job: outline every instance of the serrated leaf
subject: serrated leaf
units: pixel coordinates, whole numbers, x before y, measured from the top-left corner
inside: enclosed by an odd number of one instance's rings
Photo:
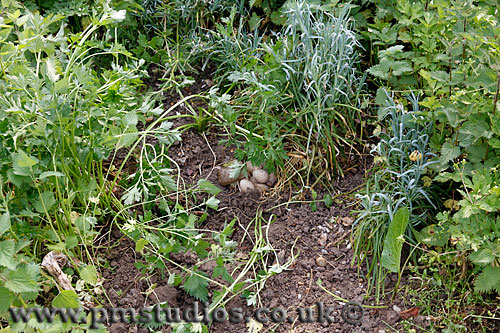
[[[198,185],[203,191],[207,192],[212,195],[216,195],[222,190],[209,181],[205,179],[201,179],[198,181]]]
[[[231,275],[227,272],[227,269],[223,266],[216,266],[213,271],[213,273],[212,277],[216,278],[217,277],[221,276],[223,279],[229,283],[233,283],[234,281],[234,280]]]
[[[496,257],[495,253],[491,250],[493,249],[486,248],[486,249],[479,250],[475,252],[474,252],[469,256],[472,261],[477,264],[489,264],[493,263]]]
[[[413,71],[413,70],[410,64],[406,61],[396,61],[392,63],[391,68],[392,72],[390,73],[394,76],[399,76],[405,73]]]
[[[75,291],[71,290],[61,290],[59,294],[54,298],[52,302],[52,306],[56,308],[79,308],[80,306],[80,301]]]
[[[385,105],[388,99],[388,96],[386,90],[383,88],[381,87],[377,89],[375,100],[375,104],[381,106]],[[378,118],[380,119],[384,118],[382,117],[383,118]]]
[[[85,282],[94,286],[96,285],[98,279],[98,275],[97,270],[94,266],[90,265],[86,266],[80,270],[80,275],[81,279],[85,281]]]
[[[486,121],[479,119],[469,120],[464,123],[461,128],[459,132],[458,139],[462,147],[468,147],[476,143],[479,138],[484,137],[488,139],[494,134],[490,129],[490,127]]]
[[[34,269],[27,265],[24,266],[19,266],[16,270],[12,270],[7,274],[6,279],[4,286],[15,293],[38,292],[39,286],[37,282],[37,274]]]
[[[441,149],[439,162],[444,165],[445,164],[454,159],[458,157],[461,153],[460,147],[456,146],[448,142],[446,142],[446,143],[442,145]]]
[[[8,268],[9,269],[13,270],[15,269],[17,264],[14,260],[15,250],[15,244],[13,240],[6,240],[0,242],[0,266],[3,266]]]
[[[500,283],[500,268],[488,265],[478,277],[475,282],[475,286],[474,288],[476,292],[488,292],[499,287]]]
[[[46,73],[50,80],[50,81],[55,82],[59,80],[60,75],[57,71],[56,65],[51,57],[50,57],[46,59]]]
[[[21,151],[20,152],[16,154],[16,157],[15,162],[21,167],[31,167],[37,164],[38,162],[39,161],[35,158],[26,154],[25,152]]]
[[[35,201],[33,205],[36,211],[40,213],[45,213],[44,206],[47,211],[49,211],[53,207],[56,202],[54,195],[54,193],[50,191],[44,191],[40,196],[37,201]]]
[[[11,307],[13,299],[12,295],[8,289],[4,287],[0,287],[0,313],[7,312],[10,307]]]
[[[204,273],[199,271],[194,272],[202,276],[199,276],[195,274],[191,274],[186,280],[182,286],[183,289],[190,295],[198,299],[203,302],[208,299],[208,281],[205,277],[206,277]]]
[[[122,124],[127,128],[134,128],[137,126],[138,120],[136,111],[131,111],[124,115],[122,119]]]
[[[386,80],[389,78],[390,64],[389,62],[382,62],[382,63],[375,65],[371,67],[367,70],[368,72],[369,73],[379,78]]]
[[[142,191],[136,186],[135,186],[131,188],[124,194],[123,193],[122,199],[124,203],[125,206],[132,205],[134,202],[139,201],[140,201],[142,197]]]
[[[286,23],[287,19],[287,17],[281,13],[277,10],[278,11],[273,11],[270,16],[272,22],[277,25],[283,25]]]
[[[2,236],[6,231],[10,229],[11,225],[9,212],[6,212],[0,216],[0,236]]]
[[[400,239],[404,236],[409,220],[409,212],[408,208],[404,207],[398,210],[390,224],[384,241],[384,246],[381,258],[382,265],[390,271],[397,273],[400,269],[401,251],[404,242]]]

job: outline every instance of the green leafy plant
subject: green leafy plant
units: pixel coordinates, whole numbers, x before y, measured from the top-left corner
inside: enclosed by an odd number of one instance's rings
[[[463,166],[457,166],[463,188],[457,190],[463,198],[457,202],[457,213],[443,212],[438,215],[439,226],[444,228],[443,232],[459,250],[469,252],[469,258],[475,265],[479,274],[475,282],[475,291],[482,292],[499,291],[500,284],[498,280],[500,257],[500,239],[499,234],[500,222],[497,212],[500,207],[498,202],[499,190],[498,192],[499,177],[498,172],[495,167],[488,172],[486,168],[482,168],[468,176],[464,174]],[[435,236],[425,240],[427,244],[431,243],[438,235],[432,235]]]
[[[125,18],[126,10],[114,10],[104,2],[98,7],[100,15],[92,18],[84,30],[74,35],[65,29],[64,16],[57,14],[42,15],[27,11],[15,2],[3,2],[1,11],[0,56],[0,185],[2,196],[2,278],[3,305],[32,306],[41,288],[40,269],[36,264],[48,250],[63,252],[71,260],[78,258],[92,261],[88,266],[75,265],[76,271],[88,285],[94,287],[95,282],[89,271],[93,265],[89,247],[97,233],[94,228],[100,219],[110,211],[105,202],[109,202],[108,173],[103,162],[115,150],[129,146],[138,136],[136,125],[145,115],[153,113],[154,101],[150,102],[151,94],[137,99],[137,91],[143,86],[140,78],[146,75],[141,69],[142,61],[132,61],[124,47],[111,37],[101,37],[112,27]],[[94,65],[99,58],[108,56],[114,59],[108,69]],[[59,293],[56,303],[60,305],[71,299],[64,293]],[[11,277],[19,275],[18,288],[9,289]]]

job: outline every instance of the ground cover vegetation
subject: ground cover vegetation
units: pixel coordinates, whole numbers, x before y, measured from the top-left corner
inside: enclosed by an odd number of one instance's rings
[[[303,203],[311,213],[349,203],[352,217],[327,217],[349,228],[349,232],[321,248],[345,242],[352,255],[348,258],[366,287],[363,294],[369,308],[386,307],[397,299],[415,313],[404,312],[384,329],[423,331],[486,331],[499,326],[500,262],[500,6],[497,0],[438,0],[430,1],[354,0],[350,2],[310,0],[220,0],[29,1],[1,0],[0,9],[0,313],[2,332],[109,331],[106,322],[93,329],[86,323],[64,323],[58,315],[54,323],[25,322],[13,322],[8,308],[41,306],[91,309],[115,304],[107,283],[118,268],[105,255],[123,240],[131,241],[135,267],[147,283],[146,298],[154,294],[160,279],[192,299],[207,303],[209,313],[240,298],[248,308],[263,305],[265,290],[275,276],[296,269],[297,239],[291,241],[285,254],[272,241],[272,226],[280,217],[276,209]],[[203,177],[189,178],[203,165],[185,166],[188,148],[182,146],[186,135],[217,144],[220,150],[209,148],[215,163]],[[250,216],[236,215],[218,222],[219,228],[211,228],[211,218],[225,213],[230,208],[221,206],[222,195],[236,183],[241,187],[238,207],[258,201]],[[137,325],[148,331],[197,332],[224,331],[211,323],[165,323],[155,321]],[[334,184],[351,173],[364,175],[364,184],[341,192]],[[254,198],[238,182],[244,177],[262,192]],[[217,155],[226,148],[234,158],[217,164]],[[264,329],[253,320],[244,328],[253,333]],[[255,182],[255,168],[265,171],[266,181]],[[321,255],[315,263],[332,271]],[[416,315],[425,316],[425,323],[415,323]],[[267,207],[261,197],[275,200]],[[278,325],[266,329],[274,332],[284,328]],[[171,306],[173,302],[161,301],[158,306]],[[221,182],[223,171],[231,181]],[[365,171],[362,161],[370,161]]]

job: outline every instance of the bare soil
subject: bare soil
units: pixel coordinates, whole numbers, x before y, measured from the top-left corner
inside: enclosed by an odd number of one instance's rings
[[[217,196],[220,202],[218,211],[211,211],[202,228],[219,231],[234,218],[238,219],[237,229],[231,238],[238,243],[238,253],[246,253],[253,247],[248,237],[243,242],[244,228],[255,215],[257,209],[261,209],[266,220],[273,214],[277,219],[269,228],[269,240],[282,262],[288,259],[293,246],[298,256],[289,270],[270,277],[260,295],[260,305],[270,308],[283,307],[292,317],[296,317],[296,308],[314,307],[317,302],[323,302],[325,306],[335,308],[332,314],[335,319],[334,323],[301,323],[297,321],[278,324],[266,323],[262,332],[377,332],[390,328],[400,330],[398,323],[400,319],[399,311],[406,310],[404,301],[397,296],[393,304],[387,299],[382,303],[388,307],[381,309],[365,309],[361,323],[353,325],[346,323],[341,316],[342,303],[321,289],[316,283],[319,278],[326,289],[342,298],[364,304],[375,304],[372,299],[365,300],[367,283],[363,276],[352,263],[353,257],[350,235],[353,218],[350,214],[354,200],[353,196],[340,195],[332,207],[328,208],[322,203],[317,204],[317,210],[313,212],[309,204],[293,204],[277,206],[288,201],[289,193],[259,194],[243,194],[233,187],[220,186],[222,190]],[[142,256],[134,251],[134,243],[115,228],[110,231],[109,250],[100,254],[109,262],[109,266],[103,273],[105,289],[109,298],[109,306],[131,308],[139,308],[166,301],[172,307],[186,308],[196,301],[181,289],[167,285],[167,277],[156,274],[146,278],[134,264],[143,261]],[[219,144],[221,129],[213,125],[203,136],[189,129],[182,134],[182,141],[170,148],[169,155],[181,166],[181,175],[186,183],[193,184],[203,177],[218,185],[214,166],[220,165],[234,158],[232,148]],[[370,159],[359,161],[357,168],[351,168],[351,172],[333,182],[334,188],[343,193],[347,193],[362,185],[365,172],[371,165]],[[210,332],[249,332],[245,322],[237,324],[226,322],[212,324],[209,328]],[[144,327],[117,323],[109,326],[110,332],[149,332]],[[240,297],[235,297],[226,308],[243,307],[245,316],[251,316],[255,308],[246,306],[246,301]],[[176,254],[171,257],[180,264],[192,265],[194,259],[188,254]],[[200,84],[189,89],[186,93],[196,93],[207,88],[207,80],[200,80]],[[418,314],[414,319],[419,326],[426,327],[426,319]],[[214,265],[207,264],[200,268],[211,276]],[[174,97],[168,95],[164,107],[169,107],[176,101]],[[187,117],[175,121],[176,126],[185,125]],[[387,282],[388,289],[394,286],[395,279],[394,275]],[[186,109],[182,106],[173,112],[185,113]],[[153,293],[146,293],[153,284],[157,285]],[[169,332],[171,327],[165,326],[161,332]],[[401,284],[406,282],[405,276]]]

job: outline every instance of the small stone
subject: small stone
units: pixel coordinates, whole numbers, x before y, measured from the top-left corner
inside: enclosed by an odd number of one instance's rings
[[[234,182],[238,179],[239,175],[233,175],[233,178],[231,175],[231,170],[228,168],[220,168],[218,171],[217,175],[219,184],[223,186],[226,186]]]
[[[326,246],[327,240],[328,235],[326,233],[322,233],[318,239],[318,244],[322,247]]]
[[[386,314],[386,321],[391,325],[395,324],[399,319],[400,317],[399,313],[398,313],[394,311],[388,311]]]
[[[246,162],[246,167],[249,174],[252,174],[256,168],[254,167],[250,161]]]
[[[320,256],[316,258],[316,264],[321,267],[325,267],[327,265],[327,261],[321,256]]]
[[[267,191],[268,190],[268,186],[264,184],[258,183],[256,184],[254,184],[256,189],[262,194],[263,193]]]
[[[348,216],[344,217],[341,218],[341,223],[345,226],[351,226],[353,224],[354,220],[354,219]]]
[[[255,190],[255,188],[254,184],[250,181],[246,179],[242,179],[239,184],[242,192],[247,193],[247,192]]]
[[[276,174],[272,173],[270,175],[269,173],[269,178],[267,182],[268,186],[274,186],[277,180],[275,175]]]
[[[393,305],[393,310],[396,312],[400,313],[401,311],[401,310],[397,305]]]
[[[259,169],[255,169],[252,174],[255,179],[258,183],[264,184],[268,181],[269,177],[269,175],[265,170]]]

